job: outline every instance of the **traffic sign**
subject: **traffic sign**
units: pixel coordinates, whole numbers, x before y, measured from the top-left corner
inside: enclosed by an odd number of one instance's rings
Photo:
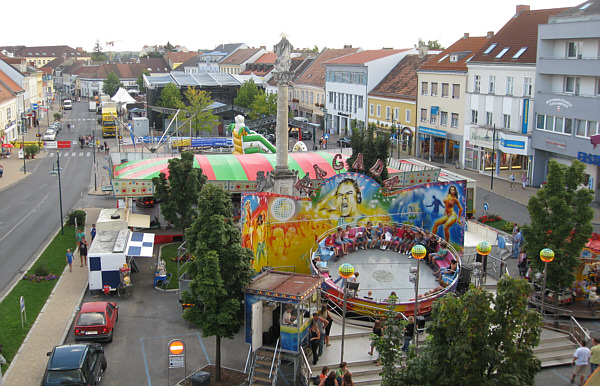
[[[33,103],[32,105],[32,109],[35,110],[39,109],[38,108],[38,104],[37,103]]]
[[[169,359],[169,368],[180,368],[185,367],[185,357],[183,356],[170,356]]]
[[[169,353],[172,355],[180,355],[184,353],[185,349],[185,345],[182,341],[178,340],[172,340],[169,344]]]
[[[483,207],[485,211],[486,209],[486,212],[489,208],[489,207],[488,203],[484,203]]]
[[[329,134],[325,133],[324,136],[325,139],[329,139]]]

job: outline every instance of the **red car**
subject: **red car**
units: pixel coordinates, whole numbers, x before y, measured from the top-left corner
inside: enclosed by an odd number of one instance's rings
[[[112,342],[113,336],[113,331],[115,324],[118,320],[118,306],[113,302],[89,302],[82,305],[77,316],[74,329],[74,333],[75,341],[101,341]]]

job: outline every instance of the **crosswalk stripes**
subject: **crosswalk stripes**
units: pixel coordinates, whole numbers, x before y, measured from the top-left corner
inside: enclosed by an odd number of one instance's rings
[[[89,151],[82,151],[78,153],[76,152],[67,151],[65,152],[60,152],[60,157],[91,157],[93,152]],[[53,158],[57,152],[53,151],[48,153],[48,158]]]

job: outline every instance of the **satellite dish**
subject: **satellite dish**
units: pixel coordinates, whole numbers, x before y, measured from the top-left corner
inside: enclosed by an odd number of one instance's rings
[[[304,152],[308,151],[308,149],[304,142],[300,141],[294,145],[294,146],[292,150],[294,152]]]

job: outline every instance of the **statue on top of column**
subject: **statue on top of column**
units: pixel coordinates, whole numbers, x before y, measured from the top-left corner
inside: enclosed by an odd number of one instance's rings
[[[291,64],[291,54],[293,47],[284,34],[282,38],[278,44],[274,46],[274,50],[277,56],[275,64],[274,63],[275,71],[280,73],[289,71]]]

